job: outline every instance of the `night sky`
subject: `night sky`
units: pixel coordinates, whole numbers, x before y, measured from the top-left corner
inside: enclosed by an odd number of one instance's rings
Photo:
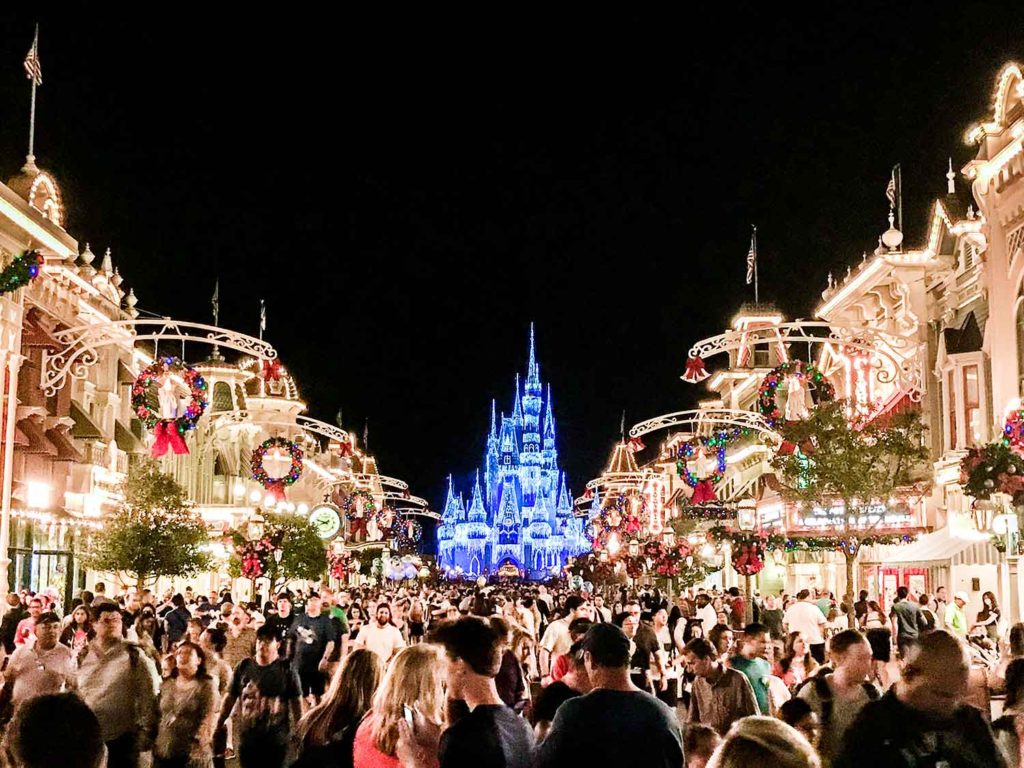
[[[542,377],[552,383],[560,451],[575,493],[603,467],[625,409],[628,423],[692,406],[703,391],[679,380],[690,344],[720,331],[750,291],[743,283],[751,223],[758,226],[761,294],[792,317],[810,317],[829,272],[844,273],[887,227],[884,191],[892,164],[902,162],[907,241],[921,242],[929,199],[944,192],[947,156],[958,169],[973,155],[961,138],[969,124],[989,114],[996,71],[1008,58],[1024,59],[1024,25],[1001,4],[844,4],[841,18],[787,20],[729,3],[722,13],[696,6],[684,17],[558,17],[517,5],[514,15],[399,15],[323,17],[296,3],[289,18],[252,13],[216,19],[202,6],[110,14],[0,10],[0,177],[13,176],[25,156],[30,87],[21,67],[38,19],[44,83],[38,94],[37,163],[56,174],[66,196],[69,232],[100,255],[107,246],[144,311],[208,323],[214,279],[220,277],[221,325],[255,335],[261,297],[267,301],[269,339],[296,376],[312,415],[330,422],[341,406],[346,426],[361,434],[365,419],[381,471],[409,480],[415,493],[441,505],[448,471],[465,480],[481,460],[491,397],[510,410],[514,373],[525,370],[529,322],[535,322]]]

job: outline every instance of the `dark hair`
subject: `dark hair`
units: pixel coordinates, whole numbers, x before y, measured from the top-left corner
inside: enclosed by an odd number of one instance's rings
[[[1024,623],[1018,622],[1010,626],[1009,635],[1010,654],[1015,657],[1024,657]]]
[[[104,745],[99,721],[91,709],[74,693],[40,695],[27,700],[20,706],[7,732],[18,765],[27,768],[48,768],[59,765],[68,768],[94,768],[99,764],[104,752]],[[75,745],[72,750],[67,745]]]
[[[888,663],[891,659],[891,634],[890,630],[883,628],[873,628],[867,630],[866,636],[872,651],[872,659]]]
[[[178,593],[173,596],[171,601],[174,606],[180,608],[185,606],[185,600],[182,594]]]
[[[853,629],[847,629],[839,632],[830,639],[829,644],[829,649],[830,653],[843,654],[852,647],[865,641],[865,636],[858,631]]]
[[[94,596],[92,592],[88,590],[83,590],[81,594],[82,602],[88,606],[93,602]]]
[[[802,720],[814,711],[806,700],[797,696],[790,699],[782,704],[779,710],[779,718],[784,722],[791,726],[795,727]]]
[[[121,611],[117,604],[109,601],[103,601],[92,606],[93,616],[93,621],[98,622],[104,613],[115,613],[121,616]]]
[[[897,600],[901,600],[906,599],[909,593],[909,589],[905,586],[898,586],[896,593]]]
[[[210,626],[205,630],[209,637],[211,643],[217,653],[222,653],[227,644],[227,635],[225,630],[219,627]]]
[[[690,654],[701,660],[711,658],[716,660],[718,655],[716,647],[712,642],[705,638],[698,637],[691,640],[683,647],[683,654]]]
[[[195,677],[198,679],[204,679],[210,677],[206,667],[206,655],[202,648],[198,645],[189,641],[185,641],[178,644],[174,651],[175,661],[177,653],[183,650],[191,649],[196,653],[198,660],[198,668]],[[175,670],[172,672],[171,677],[178,677],[178,666],[175,662]]]
[[[870,593],[866,590],[860,590],[859,593],[859,600],[861,601],[865,601]]]
[[[978,616],[979,620],[987,620],[991,614],[999,614],[999,609],[996,597],[991,591],[985,591],[982,596],[982,610],[980,611]],[[987,596],[991,602],[991,606],[987,605],[984,601]]]
[[[770,633],[770,631],[767,626],[758,622],[748,624],[744,629],[744,633],[745,637],[749,637],[752,635],[760,635]]]
[[[795,648],[795,643],[797,639],[803,637],[799,631],[789,632],[785,639],[783,654],[779,660],[779,664],[783,674],[787,673],[796,657]],[[806,671],[814,666],[812,657],[809,651],[809,645],[805,640],[805,652],[803,656],[803,660]]]
[[[494,624],[479,617],[471,616],[443,623],[431,634],[430,642],[443,646],[447,655],[454,659],[461,659],[478,675],[494,678],[500,669],[505,635]]]
[[[732,630],[727,624],[715,624],[707,634],[707,639],[710,641],[717,651],[722,635],[726,632],[732,632]]]
[[[930,602],[930,598],[926,593],[922,593],[919,597],[918,601],[920,606],[924,607],[928,606]]]
[[[267,623],[265,623],[256,629],[256,641],[265,640],[272,640],[279,643],[280,641],[279,637],[274,627]]]
[[[570,637],[575,637],[582,638],[582,636],[586,634],[593,622],[584,618],[578,618],[571,621],[568,626]]]
[[[584,650],[590,654],[591,662],[594,666],[609,669],[621,669],[628,668],[631,655],[631,643],[621,628],[613,624],[603,623],[595,623],[590,628],[581,643]]]
[[[721,742],[721,737],[712,727],[698,723],[693,722],[685,724],[683,735],[683,747],[685,756],[698,756],[709,759]]]
[[[36,625],[54,623],[59,623],[60,619],[56,613],[52,611],[47,611],[40,614],[35,623]]]
[[[573,594],[566,598],[564,605],[565,612],[568,614],[576,610],[586,602],[582,596]]]
[[[796,594],[796,598],[798,601],[803,600],[810,596],[810,591],[807,589],[802,589]]]
[[[1024,702],[1024,659],[1015,659],[1008,664],[1005,673],[1005,679],[1006,699],[1004,705],[1004,709],[1018,706],[1022,702]]]

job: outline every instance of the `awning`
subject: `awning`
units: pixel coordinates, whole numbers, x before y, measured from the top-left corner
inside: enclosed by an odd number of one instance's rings
[[[25,435],[23,431],[16,426],[15,430],[14,443],[15,447],[21,449],[29,447],[30,443],[29,438]]]
[[[56,428],[51,428],[45,432],[46,437],[57,450],[57,455],[54,461],[61,462],[79,462],[83,461],[83,455],[74,445],[68,436],[63,430]]]
[[[118,370],[117,375],[119,384],[133,384],[137,377],[133,374],[131,372],[123,361],[119,359],[118,362]]]
[[[115,441],[118,447],[123,451],[130,454],[140,452],[144,447],[136,436],[119,420],[115,420]]]
[[[56,456],[57,452],[56,448],[50,443],[46,436],[40,423],[32,418],[27,418],[20,420],[17,424],[17,428],[21,430],[27,438],[29,444],[25,447],[21,449],[26,453]]]
[[[891,564],[901,563],[910,564],[921,564],[940,561],[947,562],[954,560],[966,550],[976,546],[991,546],[989,535],[977,532],[962,532],[955,535],[948,526],[940,530],[922,535],[915,541],[906,545],[891,545],[874,547],[871,553],[864,558],[864,562]]]
[[[84,410],[73,401],[70,403],[70,415],[74,421],[74,425],[71,430],[71,435],[76,438],[81,439],[103,439],[103,434],[96,424]]]

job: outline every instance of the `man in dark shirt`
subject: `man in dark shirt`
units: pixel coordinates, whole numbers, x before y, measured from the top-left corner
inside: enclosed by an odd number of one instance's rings
[[[922,635],[915,644],[909,645],[902,677],[882,698],[866,704],[844,736],[842,749],[831,765],[835,768],[920,768],[942,766],[949,768],[1004,768],[1005,764],[982,713],[964,702],[968,693],[969,659],[966,649],[956,637],[945,631],[934,631]]]
[[[893,639],[902,657],[904,656],[908,646],[917,640],[920,632],[925,628],[926,624],[919,605],[917,602],[908,598],[909,592],[907,586],[899,586],[896,595],[897,599],[894,603],[890,615]]]
[[[868,599],[869,594],[867,590],[861,590],[859,593],[859,600],[853,604],[856,626],[853,628],[860,628],[865,620],[869,610]]]
[[[448,694],[451,699],[464,701],[470,712],[455,721],[441,734],[416,711],[413,728],[404,720],[399,723],[400,736],[398,754],[404,765],[419,768],[437,765],[441,768],[531,768],[535,738],[527,722],[503,703],[498,694],[494,679],[500,668],[504,636],[500,628],[489,621],[476,617],[465,617],[455,621],[441,624],[429,640],[443,646],[447,661]]]
[[[180,594],[175,594],[172,598],[173,609],[165,616],[166,639],[168,647],[172,647],[181,640],[185,634],[191,614],[186,606],[185,597]]]
[[[303,697],[310,697],[312,705],[318,704],[324,692],[326,679],[325,673],[337,642],[336,629],[330,617],[321,613],[322,603],[318,593],[312,592],[306,602],[304,614],[297,616],[292,623],[289,632],[293,650],[292,659],[292,668],[297,674],[301,684]]]
[[[280,643],[281,655],[287,658],[291,657],[291,650],[288,645],[288,635],[295,618],[291,599],[287,592],[282,592],[277,597],[276,605],[277,611],[276,615],[267,616],[266,626],[270,626],[275,632]]]
[[[678,768],[684,764],[681,732],[676,714],[666,705],[648,693],[638,690],[630,681],[630,642],[621,629],[610,624],[594,624],[582,642],[586,667],[593,689],[590,693],[564,702],[558,709],[547,737],[539,748],[535,768],[592,768],[596,766],[643,766],[647,768]]]
[[[7,654],[12,654],[15,649],[15,637],[18,624],[28,615],[16,593],[10,592],[6,596],[7,610],[0,622],[0,639]]]
[[[636,600],[626,603],[626,616],[622,624],[622,628],[628,639],[632,641],[633,650],[630,663],[630,673],[633,684],[642,690],[653,693],[651,670],[653,665],[663,685],[668,680],[661,669],[660,657],[657,652],[661,648],[652,628],[641,620],[642,608]]]

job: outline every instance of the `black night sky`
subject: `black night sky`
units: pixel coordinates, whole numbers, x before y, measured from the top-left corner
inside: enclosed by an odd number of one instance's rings
[[[1007,3],[841,4],[841,17],[788,19],[732,3],[721,13],[693,5],[686,16],[560,17],[518,6],[504,15],[439,14],[358,16],[292,5],[288,17],[251,11],[218,19],[203,6],[123,6],[120,12],[0,10],[0,176],[14,175],[25,155],[30,88],[21,66],[38,19],[44,82],[38,97],[37,159],[63,184],[71,234],[100,254],[107,246],[145,311],[208,323],[214,279],[220,277],[222,325],[255,335],[260,297],[268,301],[268,336],[298,380],[312,415],[331,422],[341,406],[347,426],[360,434],[365,420],[382,472],[409,480],[414,491],[440,506],[447,472],[466,477],[481,462],[490,398],[509,410],[514,372],[525,370],[529,322],[535,321],[542,377],[552,383],[562,457],[575,493],[603,466],[625,408],[628,423],[693,405],[703,391],[679,380],[690,344],[722,329],[745,298],[744,263],[752,223],[758,224],[761,294],[794,318],[810,316],[830,270],[843,274],[887,227],[884,190],[892,164],[902,162],[907,240],[921,241],[929,199],[944,193],[947,156],[957,169],[973,155],[961,138],[968,125],[989,113],[995,75],[1005,60],[1024,57],[1024,26]]]

